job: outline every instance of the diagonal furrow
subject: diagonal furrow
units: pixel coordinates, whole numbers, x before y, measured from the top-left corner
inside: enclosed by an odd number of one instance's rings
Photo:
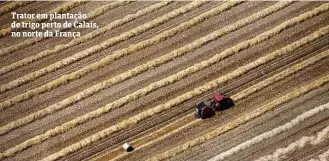
[[[17,1],[13,2],[9,2],[9,4],[5,4],[4,6],[0,7],[0,16],[4,14],[5,13],[9,12],[22,6],[28,5],[29,4],[33,2],[34,1],[24,1],[24,2],[22,1],[18,2],[20,1]]]
[[[116,2],[110,3],[98,8],[91,12],[87,13],[87,18],[82,20],[78,20],[78,22],[79,22],[87,20],[92,19],[106,12],[111,9],[124,5],[131,3],[133,1],[120,1]],[[37,37],[33,38],[30,38],[19,43],[0,50],[0,56],[6,55],[15,51],[22,49],[31,45],[44,39],[46,39],[49,37]],[[48,52],[52,53],[51,50],[47,50],[39,53],[35,56],[29,57],[24,59],[19,63],[15,63],[12,65],[6,67],[2,67],[0,70],[0,75],[1,75],[17,68],[23,65],[25,65],[43,57],[49,55]],[[82,38],[78,38],[73,40],[69,43],[73,42],[77,42],[82,43],[77,40],[81,39]],[[59,45],[52,50],[60,50],[56,48],[63,48],[61,47],[63,46]],[[60,28],[59,31],[65,30],[70,28]],[[54,30],[56,29],[51,29]],[[66,49],[69,47],[65,48]]]
[[[41,61],[43,65],[14,78],[4,79],[0,87],[0,95],[4,94],[0,104],[0,111],[11,114],[21,105],[25,108],[34,104],[43,105],[39,102],[28,104],[35,99],[43,101],[41,96],[45,95],[49,101],[44,107],[29,112],[13,120],[6,120],[0,128],[0,135],[4,144],[0,153],[0,160],[33,160],[37,158],[43,161],[58,160],[120,160],[144,157],[146,161],[186,159],[186,155],[178,155],[188,153],[188,157],[205,158],[208,153],[196,156],[191,151],[205,150],[196,148],[236,128],[243,133],[239,128],[247,123],[256,121],[267,113],[291,101],[299,103],[299,98],[309,93],[314,97],[313,92],[326,90],[319,87],[329,84],[329,74],[323,64],[328,64],[329,52],[326,39],[329,35],[329,25],[320,23],[325,21],[329,12],[329,3],[320,3],[307,5],[300,3],[287,8],[295,1],[280,1],[273,5],[254,5],[247,3],[246,6],[258,11],[249,12],[236,21],[221,28],[211,28],[206,23],[217,15],[245,2],[241,1],[224,2],[200,7],[209,2],[203,0],[185,3],[151,19],[98,43],[72,53],[61,59],[48,63]],[[174,2],[170,0],[155,3],[139,9],[135,12],[105,24],[100,28],[86,33],[81,37],[57,44],[4,66],[0,67],[0,75],[5,76],[27,65],[37,65],[40,60],[90,41],[107,32],[158,10]],[[241,111],[234,110],[224,114],[220,119],[231,118],[222,124],[215,124],[220,120],[201,126],[201,119],[196,119],[191,108],[193,104],[212,95],[219,88],[231,94],[231,98],[238,103],[254,94],[261,95],[257,100],[251,102],[251,106],[269,98],[261,94],[267,91],[276,97],[242,113],[239,117],[230,118]],[[302,112],[294,119],[290,120],[236,144],[226,150],[210,156],[211,161],[226,160],[243,151],[296,127],[322,112],[328,112],[329,103]],[[263,155],[256,161],[269,160],[284,160],[287,155],[307,146],[321,144],[329,138],[329,126],[318,133],[296,139],[286,146],[276,148],[270,153]],[[135,65],[120,61],[127,58],[135,63],[134,55],[149,48],[153,52],[156,46],[173,39],[185,44],[165,52],[151,59],[142,54],[143,62]],[[85,88],[77,87],[78,91],[70,89],[64,91],[56,90],[70,86],[73,80],[77,85],[87,77],[94,80],[91,75],[105,76],[103,69],[112,63],[128,65],[126,70],[104,79],[84,84]],[[84,59],[106,51],[113,46],[130,40],[136,36],[146,34],[168,22],[169,26],[161,29],[149,36],[90,61]],[[32,44],[47,39],[36,37],[22,40],[0,50],[0,57],[28,47],[38,47]],[[208,57],[202,56],[203,48],[209,49],[207,45],[217,45],[211,42],[233,32],[232,37],[222,45],[231,45]],[[125,86],[124,95],[104,104],[95,96],[108,88],[120,89],[121,85]],[[113,8],[131,3],[134,1],[115,1],[106,4],[88,13],[87,20],[101,15]],[[18,8],[33,2],[11,2],[0,4],[0,14],[26,9],[26,7]],[[87,2],[74,1],[58,4],[47,12],[66,12]],[[71,106],[78,107],[82,106],[91,107],[81,103],[86,99],[95,101],[96,109],[81,111],[73,116],[69,115]],[[206,35],[184,43],[181,39],[185,32],[189,33],[188,39],[193,38],[194,26],[201,29],[206,24]],[[164,76],[160,74],[180,64],[176,59],[188,55],[184,61],[188,66]],[[278,89],[274,87],[283,83],[284,87],[309,79],[314,79],[290,89],[279,86],[285,92],[279,95],[275,94]],[[268,15],[271,21],[260,24],[266,28],[264,32],[251,35],[260,25],[255,21],[264,20]],[[329,151],[322,149],[320,155],[308,161],[325,161],[329,156]],[[8,37],[11,31],[20,30],[7,26],[0,30],[0,37]],[[126,153],[120,145],[128,141],[134,148],[134,152]],[[61,117],[58,112],[63,113],[69,119],[58,123],[47,120]],[[240,51],[248,50],[247,55],[241,57],[250,57],[252,60],[237,60]],[[142,74],[155,80],[141,86],[135,84],[145,79]],[[183,141],[175,136],[187,135],[186,130],[193,133],[193,137]],[[279,18],[298,10],[298,17],[280,19]],[[192,126],[195,131],[208,126],[212,128],[198,134],[191,131]],[[44,126],[29,127],[41,120],[46,120]],[[113,116],[112,123],[95,125],[91,122],[107,122]],[[62,73],[58,72],[72,65],[79,66]],[[162,147],[166,148],[154,154],[149,150]],[[230,70],[223,73],[213,65]],[[284,43],[285,47],[276,44],[287,40],[295,42]],[[236,9],[232,9],[232,13],[241,13],[240,6]],[[190,58],[189,53],[195,51],[199,54]],[[192,18],[188,18],[184,13],[193,12]],[[236,40],[242,35],[253,37]],[[49,149],[30,153],[42,147]],[[130,105],[134,109],[124,109],[125,105]],[[261,56],[248,55],[253,51]],[[171,24],[178,17],[184,19]],[[166,90],[167,86],[180,87]],[[126,88],[125,83],[136,89]],[[203,60],[191,63],[191,59]],[[128,115],[123,119],[116,115]],[[161,72],[152,71],[161,67]],[[201,84],[198,80],[208,79]],[[45,20],[31,20],[38,23]],[[137,109],[146,105],[147,109]],[[185,81],[187,77],[196,78]],[[220,64],[223,60],[229,64]],[[312,31],[304,35],[310,28]],[[207,68],[215,68],[215,72]],[[171,67],[167,62],[174,63]],[[167,94],[172,96],[166,99]],[[303,37],[297,35],[302,33]],[[285,34],[289,36],[280,37]]]
[[[116,76],[112,77],[112,78],[88,88],[77,94],[55,104],[32,114],[16,121],[10,123],[0,128],[0,135],[10,131],[11,130],[19,127],[29,123],[35,120],[55,112],[64,108],[76,102],[86,98],[98,92],[115,84],[123,81],[139,74],[143,72],[165,63],[175,58],[195,49],[200,47],[221,36],[242,27],[268,15],[283,8],[290,3],[283,2],[285,3],[278,3],[278,4],[263,10],[259,12],[228,26],[229,30],[225,28],[217,30],[191,43],[169,53],[156,59],[150,61],[142,65],[136,67],[126,72]],[[197,71],[193,71],[189,72],[183,72],[177,73],[176,79],[175,76],[167,78],[175,81],[165,81],[168,82],[163,84],[157,87],[159,88],[171,84]],[[226,8],[214,8],[215,11],[219,9],[221,10]],[[207,66],[198,69],[201,70],[207,67]],[[211,62],[207,65],[210,66]],[[213,12],[211,9],[209,12]]]
[[[69,11],[71,9],[81,5],[87,3],[87,1],[75,1],[71,2],[67,2],[60,6],[45,13],[46,14],[55,13],[63,13]],[[1,29],[0,32],[0,38],[5,36],[9,34],[13,31],[21,30],[23,28],[16,28],[8,27],[4,29]],[[29,20],[29,22],[33,22],[38,23],[43,21],[46,19],[35,19],[33,20]]]
[[[324,111],[329,110],[329,103],[322,105],[314,108],[299,115],[297,117],[283,125],[266,132],[259,135],[236,146],[210,159],[209,161],[216,161],[223,160],[228,157],[229,157],[238,152],[252,146],[253,145],[280,134],[297,126],[302,123],[306,120]],[[266,156],[256,160],[259,161],[266,161],[273,160],[278,161],[287,153],[292,152],[307,145],[307,143],[309,143],[313,145],[316,145],[320,143],[325,140],[328,135],[329,131],[329,127],[326,127],[320,132],[315,136],[307,137],[303,137],[295,142],[291,143],[288,147],[279,149],[275,151],[272,155]]]
[[[329,57],[329,51],[325,51],[321,53],[291,67],[260,82],[250,87],[239,92],[231,97],[235,102],[236,102],[250,95],[283,79],[294,73],[295,73],[328,57]],[[170,124],[152,133],[151,133],[144,137],[136,140],[130,143],[135,147],[135,151],[136,150],[146,146],[154,143],[164,138],[169,136],[182,129],[185,129],[190,126],[196,124],[199,120],[194,119],[194,118],[193,114],[189,114]],[[119,158],[123,156],[124,155],[120,155],[115,158]],[[127,156],[128,153],[123,154]],[[118,150],[117,148],[113,151]]]
[[[121,50],[114,51],[112,55],[107,56],[103,58],[99,61],[88,65],[70,74],[62,75],[61,77],[46,84],[21,94],[13,97],[1,103],[0,104],[0,110],[11,106],[17,103],[30,98],[37,94],[48,91],[61,85],[66,83],[71,80],[78,79],[83,76],[91,72],[107,65],[111,62],[119,58],[160,42],[199,23],[203,22],[206,18],[210,17],[215,13],[208,13],[206,14],[202,14],[202,16],[196,18],[204,18],[202,19],[197,19],[195,18],[190,21],[183,23],[176,27],[152,38],[130,46]],[[76,56],[68,58],[68,60],[63,62],[62,61],[49,66],[40,70],[46,73],[49,69],[52,70],[82,57],[85,55],[89,55],[90,52],[96,52],[89,48],[86,52],[78,53]],[[35,72],[27,76],[16,81],[0,87],[0,91],[4,91],[14,87],[22,81],[24,82],[38,76],[39,75]],[[192,3],[190,6],[186,6],[173,12],[174,15],[182,14],[188,10],[184,7],[187,7],[190,9],[197,7],[203,3],[196,4]],[[124,37],[128,34],[139,34],[134,30],[123,35]],[[165,22],[171,18],[165,15],[164,17],[159,19],[165,19]],[[146,30],[142,25],[135,30]],[[100,47],[103,48],[107,44],[101,44]],[[158,24],[159,20],[155,19],[155,24]],[[149,24],[144,24],[148,27],[153,27]],[[234,6],[233,3],[232,1],[231,5]],[[115,39],[119,39],[116,36]],[[114,43],[111,40],[110,43]],[[241,3],[237,2],[235,3]]]
[[[197,8],[206,3],[207,2],[193,2],[182,7],[146,23],[120,35],[110,39],[100,44],[87,49],[46,67],[39,70],[26,75],[22,77],[8,83],[0,87],[0,93],[12,89],[30,81],[37,79],[41,76],[70,64],[88,56],[92,54],[100,51],[120,42],[140,34],[150,29],[160,25],[178,16]],[[97,62],[85,66],[79,70],[74,72],[70,74],[63,75],[59,78],[50,82],[45,85],[41,86],[43,92],[49,90],[58,86],[66,83],[71,80],[77,79],[91,72],[107,65],[111,62],[124,56],[147,47],[153,45],[158,42],[163,41],[168,38],[185,29],[183,28],[175,28],[175,30],[169,30],[170,32],[166,32],[152,39],[146,40],[134,45],[128,47],[121,50],[114,51],[114,53],[103,58]],[[188,27],[187,25],[182,27]]]
[[[329,126],[328,126],[321,131],[316,134],[318,135],[308,136],[304,136],[299,139],[296,141],[290,144],[287,147],[283,148],[276,149],[275,152],[269,155],[261,157],[255,161],[269,161],[274,160],[278,161],[283,159],[285,158],[287,154],[292,153],[298,150],[299,149],[303,148],[307,145],[309,144],[312,145],[317,145],[329,138]],[[316,114],[320,113],[318,111],[322,112],[326,110],[329,110],[329,104],[326,104],[311,110],[313,111],[312,112],[315,110],[318,110]],[[300,118],[307,113],[304,114],[297,117],[299,117],[301,122],[307,120],[304,118]],[[284,125],[289,127],[292,125]],[[324,107],[322,108],[320,110],[320,107]],[[271,132],[275,132],[274,130]],[[312,111],[307,111],[310,112]]]
[[[140,10],[136,13],[128,15],[121,19],[114,21],[103,27],[99,29],[94,30],[91,32],[85,35],[78,38],[76,38],[65,44],[61,44],[54,47],[54,49],[48,49],[38,53],[37,54],[23,59],[13,63],[7,66],[2,67],[0,70],[0,75],[11,71],[23,66],[31,63],[47,56],[58,53],[69,48],[90,40],[100,35],[105,33],[105,32],[113,29],[131,21],[135,20],[135,19],[147,14],[155,11],[171,3],[169,2],[161,2],[156,4],[141,10]],[[106,8],[104,8],[104,6],[94,11],[91,12],[99,13],[101,11],[108,11],[106,10],[111,6],[106,6]],[[115,4],[110,7],[114,7],[118,5],[123,5],[121,4]],[[88,18],[90,18],[89,15]]]
[[[178,16],[197,8],[206,3],[207,2],[192,2],[184,6],[173,11],[135,28],[103,42],[99,44],[77,53],[71,56],[61,60],[46,67],[33,72],[26,75],[10,82],[1,86],[0,87],[0,93],[4,92],[36,79],[46,74],[54,71],[75,62],[102,50],[106,49],[113,45],[145,32],[150,29],[160,25]],[[90,72],[107,65],[111,62],[125,55],[126,54],[121,54],[121,49],[113,52],[114,53],[103,58],[97,62],[88,65],[79,70],[74,72],[70,74],[64,75],[57,79],[47,84],[64,84],[70,80],[77,79]],[[145,47],[144,43],[140,43],[133,45],[127,48],[124,51],[131,53],[129,50],[135,51]],[[163,39],[173,35],[161,35]]]
[[[98,132],[95,134],[65,148],[45,158],[45,160],[52,160],[57,159],[78,150],[115,132],[133,125],[149,117],[171,108],[195,96],[199,95],[216,87],[220,84],[237,77],[245,73],[254,68],[290,52],[295,50],[299,47],[309,43],[329,33],[329,26],[326,26],[306,37],[286,47],[260,58],[253,62],[241,67],[228,74],[195,89],[171,100],[164,104],[159,105],[146,111],[140,113],[130,118],[110,127]],[[99,116],[115,108],[119,107],[129,100],[135,99],[151,90],[158,87],[162,82],[156,82],[127,96],[122,98],[107,105],[84,115],[76,118],[41,135],[26,141],[16,147],[16,150],[20,149],[34,142],[33,144],[57,133],[60,133],[77,125]],[[271,34],[276,33],[284,28],[293,24],[296,24],[312,17],[310,14],[315,14],[310,11],[285,22],[270,30],[249,40],[247,40],[231,48],[226,50],[222,53],[238,52],[243,49],[257,43],[255,42],[260,42],[271,36]],[[195,69],[206,64],[221,58],[221,53],[212,58],[203,62],[197,64],[190,69]],[[167,81],[173,81],[172,79]]]
[[[328,150],[321,154],[316,157],[316,159],[313,158],[307,161],[327,161],[329,158],[329,148]]]
[[[162,160],[175,156],[180,153],[184,152],[184,151],[197,145],[199,145],[222,134],[243,124],[253,119],[278,106],[279,105],[289,101],[308,92],[321,86],[329,81],[329,75],[327,75],[323,77],[306,85],[291,92],[255,110],[226,124],[223,126],[219,127],[212,131],[207,133],[204,135],[200,137],[194,139],[179,146],[177,146],[169,150],[150,159],[148,161],[158,160]]]

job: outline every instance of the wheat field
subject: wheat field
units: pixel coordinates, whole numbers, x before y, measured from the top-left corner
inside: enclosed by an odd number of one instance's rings
[[[8,161],[43,160],[67,160],[74,161],[87,160],[100,161],[153,160],[190,161],[209,160],[214,161],[223,160],[227,161],[328,160],[329,136],[328,128],[329,120],[328,104],[329,98],[329,3],[324,1],[216,1],[85,1],[63,2],[59,1],[21,2],[0,2],[0,160]],[[84,29],[66,28],[62,31],[81,31],[81,38],[12,38],[10,32],[23,30],[11,27],[11,12],[48,13],[75,13],[82,12],[87,14],[85,21],[93,21],[100,26],[96,29]],[[235,101],[235,106],[227,110],[216,112],[215,116],[205,120],[195,119],[194,114],[195,106],[198,102],[209,100],[215,92],[227,94]],[[131,152],[126,152],[121,146],[127,142],[135,149]],[[48,19],[32,20],[38,23],[48,22]]]

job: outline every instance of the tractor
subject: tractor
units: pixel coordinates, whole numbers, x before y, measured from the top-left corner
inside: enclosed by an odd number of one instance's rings
[[[233,101],[228,95],[224,95],[216,92],[210,101],[200,102],[196,107],[195,116],[198,118],[204,119],[212,117],[214,114],[215,116],[215,111],[222,111],[230,108],[234,106],[234,102]]]

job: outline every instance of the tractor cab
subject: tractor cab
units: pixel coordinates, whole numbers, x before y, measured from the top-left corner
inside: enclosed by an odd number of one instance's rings
[[[197,104],[195,114],[196,117],[199,118],[204,119],[212,117],[214,114],[215,116],[215,113],[213,109],[208,105],[204,102],[200,102],[202,103]]]
[[[233,106],[234,106],[233,100],[227,95],[223,95],[219,93],[215,93],[215,94],[212,99],[211,102],[211,106],[214,110],[218,111],[222,111],[230,108]]]

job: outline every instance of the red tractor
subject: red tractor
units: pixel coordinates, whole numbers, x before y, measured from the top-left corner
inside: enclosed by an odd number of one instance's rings
[[[202,102],[198,104],[197,103],[195,114],[197,118],[199,118],[203,119],[211,117],[214,115],[215,115],[215,111],[222,111],[230,108],[234,106],[234,103],[232,99],[227,95],[223,95],[219,93],[215,93],[213,97],[210,101]]]

